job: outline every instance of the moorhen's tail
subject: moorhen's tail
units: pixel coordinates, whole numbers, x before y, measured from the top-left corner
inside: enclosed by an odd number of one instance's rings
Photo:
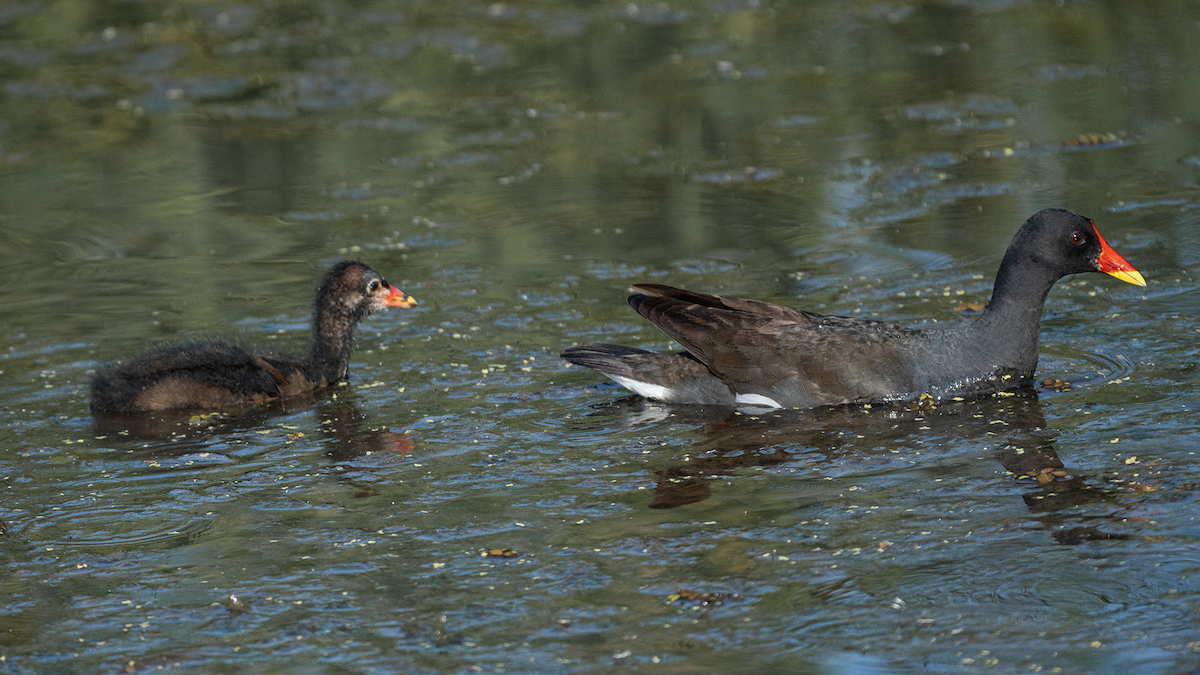
[[[562,352],[561,357],[568,362],[595,370],[602,373],[632,379],[638,379],[632,364],[632,359],[628,362],[623,357],[650,356],[656,356],[651,352],[635,348],[603,343],[589,343],[583,345],[571,347]]]
[[[605,374],[619,384],[644,397],[671,403],[711,405],[733,405],[734,396],[730,388],[688,353],[661,354],[635,348],[601,343],[591,343],[569,348],[560,355],[564,360]]]

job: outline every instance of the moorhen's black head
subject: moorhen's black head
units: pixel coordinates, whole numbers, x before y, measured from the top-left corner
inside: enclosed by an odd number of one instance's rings
[[[356,261],[345,261],[334,266],[326,273],[316,294],[307,370],[307,375],[312,382],[324,380],[329,383],[346,380],[355,325],[371,312],[387,307],[413,308],[417,303],[411,296],[392,286],[377,272],[366,264]]]
[[[316,309],[334,312],[356,322],[372,312],[387,307],[411,308],[417,304],[415,300],[404,292],[392,286],[377,272],[366,264],[356,261],[344,261],[331,268],[325,275],[320,285],[315,302]]]
[[[1016,268],[1026,275],[1039,268],[1054,279],[1071,274],[1087,272],[1102,272],[1132,284],[1145,287],[1143,276],[1121,256],[1112,249],[1100,234],[1092,220],[1063,209],[1043,209],[1027,220],[1012,241],[1001,267]]]

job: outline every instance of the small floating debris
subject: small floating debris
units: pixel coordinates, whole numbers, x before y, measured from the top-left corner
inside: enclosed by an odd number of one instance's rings
[[[680,589],[675,593],[668,596],[668,603],[674,603],[682,601],[683,603],[701,606],[718,606],[727,601],[739,601],[743,599],[740,595],[733,593],[708,593],[695,591],[684,589]]]
[[[242,600],[232,593],[229,593],[226,597],[226,607],[232,615],[239,615],[249,610],[249,606],[248,603]]]
[[[910,402],[909,406],[909,410],[913,412],[919,412],[937,409],[935,405],[936,400],[930,393],[923,393],[916,399]]]
[[[1072,389],[1071,384],[1060,379],[1047,377],[1040,382],[1040,386],[1046,389],[1058,392],[1069,391]]]
[[[953,308],[953,312],[960,314],[979,314],[986,310],[987,303],[977,302],[968,302],[957,305]]]
[[[1036,481],[1039,486],[1043,486],[1062,478],[1068,477],[1069,473],[1061,468],[1049,467],[1045,467],[1041,469],[1035,469],[1016,476],[1018,480],[1031,478]]]
[[[1068,150],[1099,149],[1113,147],[1120,147],[1128,143],[1114,134],[1109,133],[1107,134],[1086,134],[1067,141],[1063,144],[1063,148]]]
[[[196,425],[219,421],[228,417],[226,414],[219,412],[213,412],[194,415],[188,418],[188,424],[192,425]]]
[[[485,550],[481,555],[482,557],[491,558],[515,558],[521,555],[518,551],[510,548],[491,548]]]

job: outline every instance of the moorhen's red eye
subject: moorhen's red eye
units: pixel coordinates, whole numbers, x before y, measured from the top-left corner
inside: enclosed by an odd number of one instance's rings
[[[1074,231],[1070,236],[1070,240],[1072,244],[1079,245],[1085,242],[1085,237],[1083,233],[1079,231]]]

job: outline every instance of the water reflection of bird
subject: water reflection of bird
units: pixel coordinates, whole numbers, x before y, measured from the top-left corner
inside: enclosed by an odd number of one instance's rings
[[[1031,512],[1062,544],[1126,536],[1101,531],[1095,518],[1086,528],[1071,518],[1077,506],[1109,503],[1117,499],[1108,482],[1065,467],[1054,447],[1054,434],[1048,427],[1037,393],[1027,386],[1010,393],[930,406],[911,406],[893,403],[870,406],[829,406],[815,409],[773,411],[755,415],[731,414],[727,408],[677,407],[665,412],[659,407],[660,421],[649,421],[656,405],[631,397],[602,406],[590,417],[607,419],[603,426],[611,427],[614,418],[639,429],[662,422],[697,425],[698,441],[687,457],[655,471],[657,483],[649,509],[672,509],[712,498],[713,486],[743,474],[746,468],[798,467],[829,462],[842,466],[847,459],[870,463],[872,456],[887,464],[901,458],[936,463],[938,448],[986,449],[1013,478],[1029,488],[1022,496]],[[823,493],[812,497],[818,504],[828,497]],[[810,483],[820,492],[827,482]]]
[[[670,508],[707,498],[710,480],[748,466],[768,467],[800,461],[835,461],[852,455],[861,459],[878,456],[889,460],[895,456],[912,457],[918,451],[926,459],[934,449],[967,440],[983,442],[1005,469],[1033,485],[1046,485],[1037,479],[1063,483],[1076,477],[1051,473],[1064,467],[1053,448],[1036,392],[1024,387],[1013,396],[985,397],[930,406],[890,403],[867,406],[829,406],[812,409],[770,411],[753,415],[721,413],[715,408],[674,408],[671,421],[700,424],[699,449],[686,462],[658,471],[660,479],[650,508]]]
[[[269,447],[283,439],[284,443],[298,442],[307,435],[298,424],[272,425],[273,419],[311,410],[319,419],[316,436],[328,458],[339,463],[374,453],[405,455],[414,449],[416,436],[411,430],[395,433],[386,428],[372,428],[366,425],[368,418],[355,403],[354,392],[340,391],[337,396],[320,396],[320,389],[310,393],[247,408],[235,414],[209,413],[197,414],[195,410],[177,409],[143,412],[136,414],[99,414],[93,417],[95,436],[99,439],[119,439],[135,442],[137,448],[156,454],[180,455],[195,452],[214,452],[214,447],[241,444],[236,439],[253,439],[250,443]],[[272,433],[263,432],[269,426]]]
[[[382,453],[386,455],[406,455],[414,449],[415,436],[407,428],[401,433],[395,433],[385,428],[371,428],[363,427],[368,418],[351,402],[340,397],[338,401],[331,401],[320,408],[321,425],[320,430],[323,438],[326,456],[337,463],[348,462],[356,458],[374,453]]]
[[[636,285],[629,305],[685,347],[686,353],[664,354],[609,344],[587,344],[567,349],[561,356],[569,362],[597,370],[640,395],[670,403],[805,408],[858,402],[913,399],[926,392],[937,398],[978,395],[1011,388],[1032,377],[1037,365],[1041,313],[1048,293],[1057,280],[1072,273],[1101,272],[1144,287],[1143,277],[1106,243],[1091,220],[1065,210],[1048,208],[1032,216],[1015,235],[1000,266],[991,300],[980,319],[954,330],[916,330],[878,321],[810,313],[759,301],[709,295],[653,284]]]
[[[100,373],[92,381],[92,410],[98,413],[148,411],[188,408],[223,409],[290,397],[346,380],[355,325],[371,312],[386,307],[415,307],[416,301],[402,291],[389,285],[381,275],[364,263],[347,260],[327,271],[316,293],[309,346],[304,356],[281,355],[222,342],[196,341],[160,348]]]

